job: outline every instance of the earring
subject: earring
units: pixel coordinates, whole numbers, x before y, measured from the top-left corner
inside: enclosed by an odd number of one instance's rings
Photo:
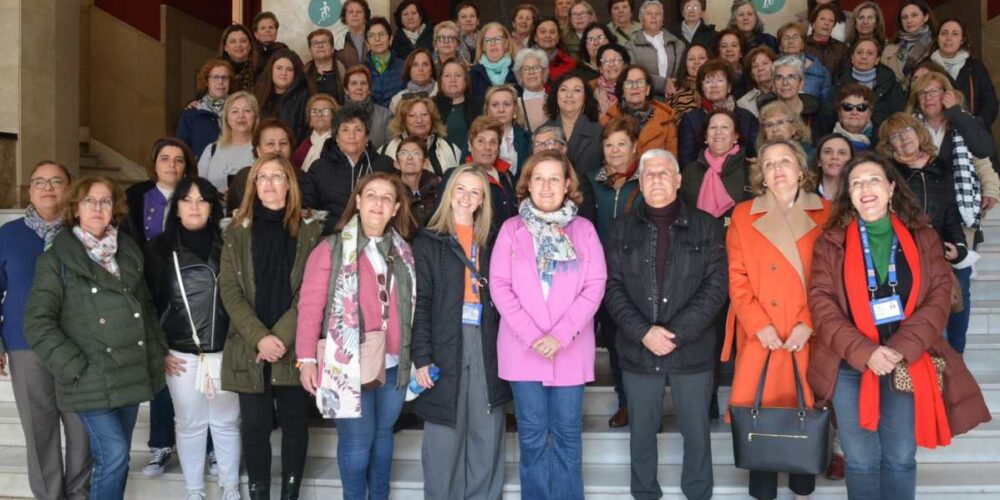
[[[767,185],[766,181],[762,181],[763,188],[764,186],[766,189]]]

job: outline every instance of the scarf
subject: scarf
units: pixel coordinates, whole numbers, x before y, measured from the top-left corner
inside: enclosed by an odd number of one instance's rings
[[[716,156],[707,149],[705,150],[704,157],[709,168],[706,171],[700,187],[696,205],[697,208],[710,214],[717,218],[721,217],[730,209],[735,206],[735,202],[726,190],[721,177],[721,173],[726,160],[740,150],[739,145],[735,145],[722,156]]]
[[[645,128],[646,125],[653,113],[653,109],[651,104],[647,103],[647,105],[639,109],[630,109],[625,103],[622,97],[622,107],[626,112],[626,114],[636,120],[640,131]]]
[[[982,194],[980,181],[973,162],[971,154],[966,146],[964,138],[958,129],[949,124],[953,148],[952,161],[952,176],[956,200],[963,223],[967,228],[979,229],[982,214],[981,207]],[[922,114],[914,111],[914,116],[923,123],[924,120]]]
[[[594,96],[599,106],[599,111],[602,116],[617,102],[617,98],[615,94],[615,82],[606,80],[603,75],[593,80],[594,91]]]
[[[634,180],[638,180],[638,174],[637,170],[638,164],[638,159],[635,159],[624,173],[610,173],[607,166],[602,167],[595,175],[595,182],[600,182],[613,189],[618,189],[627,182]]]
[[[505,55],[496,62],[491,62],[484,53],[479,59],[479,63],[483,66],[492,85],[500,85],[504,84],[509,73],[509,69],[512,63],[512,61],[509,55]]]
[[[852,76],[855,81],[869,88],[874,88],[877,76],[877,66],[869,70],[859,70],[855,68],[851,67]]]
[[[312,131],[310,139],[310,147],[301,164],[302,171],[307,172],[313,162],[321,156],[322,150],[326,140],[332,137],[332,129],[326,132],[321,134],[315,131]]]
[[[735,107],[735,101],[731,94],[726,96],[726,100],[722,104],[722,108],[726,109],[730,111],[734,111]],[[716,104],[712,102],[703,96],[701,98],[702,103],[702,107],[705,111],[709,113],[715,109]]]
[[[914,387],[915,437],[917,445],[929,448],[946,445],[952,440],[941,390],[937,387],[937,375],[928,353],[924,352],[918,360],[908,365]],[[860,235],[857,221],[853,221],[847,228],[843,272],[848,302],[855,324],[864,336],[876,345],[880,343],[879,334],[871,310]],[[922,278],[920,262],[921,258],[911,233],[896,216],[892,215],[892,225],[904,255],[911,268],[913,276],[912,290],[905,306],[905,315],[907,319],[911,318],[916,307]],[[859,423],[862,428],[873,432],[878,429],[880,416],[880,379],[873,371],[866,369],[862,375],[859,398]]]
[[[846,137],[856,151],[865,150],[869,149],[871,145],[871,140],[868,134],[872,131],[873,127],[870,121],[863,132],[858,135],[844,130],[839,121],[834,125],[833,133],[837,133]]]
[[[48,250],[51,246],[55,236],[62,228],[63,219],[60,217],[51,222],[47,222],[41,217],[33,206],[29,205],[25,212],[24,221],[28,228],[33,230],[44,242],[43,250]]]
[[[961,50],[954,56],[950,58],[945,58],[941,55],[940,50],[936,50],[931,54],[930,59],[944,67],[953,80],[957,80],[959,73],[971,55],[965,50]]]
[[[907,33],[900,31],[898,34],[899,48],[896,55],[897,59],[903,68],[904,75],[909,76],[915,66],[926,56],[929,49],[933,42],[933,37],[931,33],[929,25],[926,24],[917,31],[912,33]]]
[[[426,28],[426,24],[422,23],[416,31],[410,31],[404,28],[399,28],[402,30],[406,37],[412,45],[416,46],[418,40],[421,35]]]
[[[336,265],[338,255],[340,266],[334,268],[336,273],[330,284],[327,324],[327,347],[324,354],[317,405],[324,418],[357,418],[361,416],[360,312],[359,287],[359,240],[360,216],[354,215],[343,229],[332,253]],[[405,267],[412,287],[410,310],[412,312],[416,296],[413,254],[409,246],[395,229],[390,229],[393,250]],[[409,324],[413,321],[412,316],[399,318],[403,324]],[[386,384],[396,384],[387,380]]]
[[[536,252],[535,258],[540,278],[546,285],[551,286],[553,274],[557,270],[564,271],[576,268],[577,255],[570,239],[565,232],[565,228],[576,216],[578,209],[575,203],[567,198],[560,209],[553,212],[542,212],[535,208],[529,197],[520,203],[519,212],[523,222],[532,236]]]
[[[210,94],[206,93],[198,103],[196,108],[212,112],[216,117],[221,131],[222,123],[222,117],[221,117],[224,104],[226,99],[225,98],[219,99],[212,97]]]
[[[436,93],[437,82],[432,79],[428,83],[421,85],[411,80],[407,84],[406,91],[410,94],[416,94],[422,97],[430,97]]]
[[[118,246],[117,238],[118,232],[114,226],[109,225],[107,229],[104,237],[99,239],[89,233],[79,226],[74,226],[72,230],[74,235],[84,246],[90,259],[112,274],[115,278],[120,279],[120,272],[118,264],[115,257],[117,252]]]
[[[373,67],[376,73],[380,75],[384,73],[387,69],[392,56],[390,51],[384,59],[377,56],[372,52],[370,52],[369,57]]]
[[[690,44],[692,42],[695,35],[703,22],[699,21],[694,27],[689,27],[687,23],[683,21],[681,23],[681,30],[683,38]]]

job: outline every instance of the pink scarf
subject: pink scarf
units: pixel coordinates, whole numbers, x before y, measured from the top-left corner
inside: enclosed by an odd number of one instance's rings
[[[736,145],[722,156],[717,157],[706,148],[704,157],[709,167],[704,176],[699,192],[697,203],[697,208],[712,215],[717,218],[721,217],[730,209],[735,206],[735,202],[726,190],[721,177],[722,169],[727,158],[739,151],[739,145]]]
[[[617,102],[617,98],[615,94],[615,82],[607,81],[603,75],[595,79],[595,98],[599,105],[599,113],[603,115]]]

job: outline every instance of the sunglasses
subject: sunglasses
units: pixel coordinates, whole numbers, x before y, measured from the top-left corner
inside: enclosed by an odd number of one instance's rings
[[[863,113],[869,111],[869,106],[867,103],[853,104],[847,103],[845,102],[841,104],[841,109],[845,112],[857,111]]]

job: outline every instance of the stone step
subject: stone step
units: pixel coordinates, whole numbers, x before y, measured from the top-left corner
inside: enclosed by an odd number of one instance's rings
[[[975,301],[1000,301],[1000,271],[991,272],[983,271],[978,273],[972,278],[971,295]]]
[[[973,373],[985,373],[997,370],[1000,363],[1000,335],[994,334],[988,334],[986,335],[972,335],[967,337],[966,348],[962,358]]]
[[[959,463],[924,463],[918,467],[917,495],[921,500],[1000,499],[1000,476],[996,473],[998,465],[994,463],[973,464]],[[171,466],[161,477],[151,479],[143,476],[140,471],[144,464],[143,460],[133,456],[125,498],[136,499],[182,499],[186,488],[178,465]],[[588,500],[608,500],[629,498],[630,469],[627,464],[615,465],[583,465],[584,493]],[[327,458],[309,458],[306,463],[300,498],[307,500],[343,498],[342,485],[335,460]],[[0,485],[5,496],[13,498],[32,498],[28,488],[26,458],[23,447],[0,447]],[[394,500],[419,500],[423,498],[423,468],[418,460],[394,460],[393,465],[390,498]],[[748,473],[729,465],[715,465],[713,469],[714,486],[713,498],[747,499]],[[680,489],[680,465],[659,465],[658,476],[665,499],[678,500],[685,498]],[[815,500],[830,500],[847,498],[845,481],[832,481],[817,476],[816,489],[811,498]],[[503,498],[509,500],[521,499],[517,464],[506,464]],[[208,475],[205,480],[208,499],[213,500],[220,497],[216,479]],[[280,475],[280,463],[275,460],[272,464],[272,495],[276,498]],[[778,494],[781,500],[793,498],[782,479]],[[242,494],[247,495],[247,478],[244,472],[241,477]]]

